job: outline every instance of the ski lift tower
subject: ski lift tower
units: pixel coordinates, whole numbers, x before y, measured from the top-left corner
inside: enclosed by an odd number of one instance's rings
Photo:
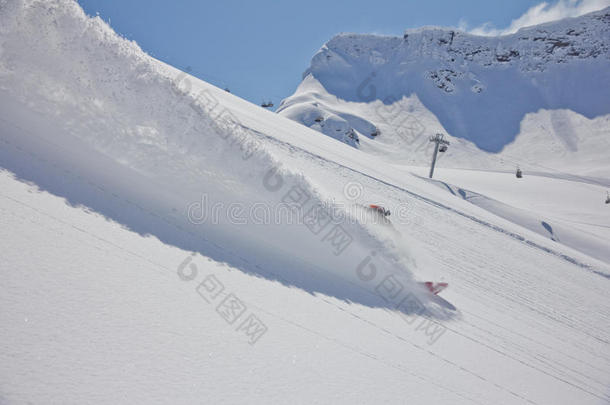
[[[443,151],[445,151],[450,143],[450,142],[443,139],[444,135],[443,134],[439,134],[437,133],[436,135],[429,138],[429,141],[435,143],[435,147],[432,160],[429,176],[429,179],[433,177],[434,170],[438,152],[439,152],[439,146],[443,148]]]

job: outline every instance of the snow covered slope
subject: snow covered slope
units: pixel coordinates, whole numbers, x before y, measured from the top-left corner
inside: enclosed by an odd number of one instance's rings
[[[449,134],[453,144],[444,160],[452,167],[511,169],[518,163],[528,168],[538,164],[553,163],[554,167],[597,176],[610,174],[606,153],[610,140],[610,8],[584,16],[522,29],[515,34],[498,37],[484,37],[444,28],[424,28],[406,31],[404,38],[372,35],[341,34],[334,37],[314,56],[301,84],[294,95],[284,100],[278,110],[280,114],[363,150],[403,164],[425,164],[430,157],[421,151],[426,148],[428,136],[438,132]]]
[[[610,268],[605,256],[557,242],[545,235],[455,195],[411,173],[413,169],[398,167],[247,102],[149,57],[135,44],[117,36],[101,19],[87,17],[74,1],[9,0],[0,2],[0,269],[0,402],[5,403],[383,403],[597,403],[610,401],[609,303],[606,299]],[[440,298],[429,295],[415,280],[446,280],[452,285]],[[393,212],[390,225],[362,206],[382,200]]]
[[[603,196],[606,189],[598,184],[591,184],[545,175],[529,174],[517,182],[512,174],[482,171],[467,171],[452,169],[439,169],[437,176],[443,180],[431,180],[436,184],[456,197],[464,199],[497,215],[547,237],[554,241],[574,248],[610,264],[610,216],[607,209],[603,204]]]

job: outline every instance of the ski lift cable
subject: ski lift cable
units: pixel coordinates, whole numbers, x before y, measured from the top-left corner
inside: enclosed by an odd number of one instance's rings
[[[523,162],[531,166],[533,166],[553,172],[559,174],[565,175],[567,180],[574,178],[582,180],[582,182],[587,183],[594,184],[603,187],[609,187],[610,183],[603,183],[599,181],[594,178],[587,177],[574,174],[562,171],[555,168],[546,166],[541,164],[529,162]],[[510,157],[513,158],[515,157]]]
[[[594,184],[603,187],[609,187],[610,183],[603,183],[593,178],[578,175],[562,171],[558,169],[529,161],[522,160],[511,155],[505,154],[499,155],[490,153],[489,157],[501,163],[508,163],[514,166],[532,166],[558,174],[565,175],[567,180],[572,179],[579,179],[585,183]],[[463,148],[476,152],[481,152],[482,150],[477,148],[470,144],[458,142]]]

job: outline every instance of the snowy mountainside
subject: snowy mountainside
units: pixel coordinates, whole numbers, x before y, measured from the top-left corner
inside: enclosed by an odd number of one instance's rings
[[[266,179],[279,177],[284,188],[295,188],[302,192],[312,206],[323,206],[333,199],[341,204],[341,194],[324,196],[321,189],[299,173],[286,167],[254,133],[234,124],[224,108],[218,108],[218,99],[207,91],[191,91],[191,82],[180,72],[159,64],[143,53],[136,44],[114,38],[114,33],[99,18],[87,19],[75,17],[77,5],[70,1],[64,1],[56,8],[37,1],[22,9],[24,25],[16,25],[20,20],[9,21],[3,28],[9,33],[3,36],[3,62],[10,69],[0,79],[10,97],[4,99],[4,113],[19,116],[20,105],[28,104],[30,109],[45,117],[52,117],[57,124],[49,124],[47,132],[69,144],[72,137],[84,143],[92,154],[99,153],[138,173],[171,188],[176,195],[188,196],[192,202],[202,201],[202,193],[197,186],[204,181],[207,204],[231,201],[243,203],[245,212],[251,212],[255,204],[264,203],[271,207],[283,204],[286,197],[265,183]],[[313,248],[317,246],[318,236],[290,222],[290,213],[278,223],[244,229],[227,218],[220,218],[214,235],[238,245],[237,235],[242,235],[244,245],[255,244],[264,233],[268,233],[266,243],[257,248],[287,250],[287,254],[299,256],[308,251],[307,232]],[[372,241],[370,248],[387,251],[381,241],[355,221],[348,221],[345,225],[358,231],[350,231],[355,243],[361,238]],[[341,260],[352,260],[346,255],[335,255],[328,249],[327,263],[337,263],[337,267],[353,267],[358,263],[347,264]],[[30,123],[37,133],[45,124],[32,117],[22,116],[21,120]],[[388,259],[396,260],[397,272],[403,272],[408,280],[411,275],[394,255],[388,252]],[[89,57],[89,50],[108,37],[103,50]],[[64,28],[51,35],[45,35],[45,29],[52,24],[60,24]],[[62,58],[77,60],[79,64],[66,66]],[[37,12],[48,8],[55,12],[48,14]],[[201,137],[202,133],[219,134],[214,137]],[[64,159],[73,161],[67,148]],[[38,56],[37,64],[32,64],[31,55]],[[27,55],[22,54],[22,47],[30,49]]]
[[[588,233],[587,222],[603,220],[605,212],[592,204],[578,218],[551,200],[538,201],[540,209],[515,211],[493,201],[508,201],[491,173],[465,173],[471,183],[442,186],[413,174],[414,168],[394,165],[232,95],[146,55],[136,44],[120,37],[98,17],[87,17],[74,0],[0,0],[0,272],[0,403],[37,403],[385,403],[508,404],[535,403],[595,404],[610,401],[609,304],[610,260],[602,249],[606,231],[595,231],[595,244],[565,225],[565,219],[579,220],[578,228]],[[520,202],[515,195],[509,204],[524,207],[533,201],[541,179],[527,176]],[[414,281],[448,281],[451,287],[434,298]],[[564,196],[583,184],[552,179],[545,186]],[[362,206],[381,201],[393,212],[388,223]],[[451,194],[460,189],[474,190],[480,205]],[[281,207],[287,201],[304,204],[296,219]],[[554,239],[540,230],[539,221],[557,226]],[[265,216],[278,212],[286,214],[278,222]],[[551,220],[540,215],[547,207],[553,207]],[[337,239],[337,225],[347,232]],[[587,187],[587,197],[600,189]]]
[[[421,158],[420,143],[436,132],[446,133],[459,145],[443,159],[455,167],[478,167],[514,168],[514,163],[501,162],[503,147],[516,144],[520,150],[534,143],[530,128],[523,128],[525,118],[545,120],[546,110],[552,114],[554,125],[543,130],[560,140],[572,138],[561,152],[575,153],[579,148],[590,149],[600,141],[606,144],[608,136],[600,137],[570,125],[573,120],[586,120],[606,134],[610,131],[605,118],[610,112],[610,8],[584,16],[522,29],[515,34],[497,37],[481,37],[454,30],[434,27],[408,30],[403,38],[353,34],[340,34],[331,39],[314,57],[294,95],[284,100],[278,109],[279,113],[365,151],[381,155],[397,162],[423,164],[429,157]],[[589,152],[599,161],[599,151],[576,153],[578,159],[587,160]],[[521,160],[535,162],[537,155],[528,152]],[[576,168],[585,173],[596,169],[576,164]]]

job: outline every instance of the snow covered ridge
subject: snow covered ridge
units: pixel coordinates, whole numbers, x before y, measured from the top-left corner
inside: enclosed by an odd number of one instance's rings
[[[529,145],[532,133],[523,131],[522,122],[527,115],[537,114],[542,110],[554,111],[563,123],[581,117],[591,121],[610,114],[610,105],[607,96],[610,92],[610,12],[608,8],[583,16],[521,29],[515,34],[497,37],[482,37],[454,30],[434,27],[406,31],[403,37],[350,34],[340,34],[330,40],[314,56],[301,84],[294,95],[284,100],[278,109],[279,113],[360,149],[383,155],[402,163],[424,163],[411,160],[414,150],[398,144],[401,130],[386,115],[407,117],[425,129],[425,138],[439,131],[472,144],[470,156],[481,162],[490,159],[484,152],[498,153],[511,143]],[[574,132],[568,128],[563,131],[545,128],[546,135],[559,139],[571,138],[566,143],[582,143],[575,148],[565,147],[569,158],[582,159],[587,157],[572,153],[581,146],[585,149],[599,140],[588,139],[590,134]],[[449,155],[446,159],[462,167],[467,161],[464,156]],[[399,111],[391,114],[381,114],[381,103],[389,110]],[[405,150],[404,154],[397,155],[393,148]]]
[[[327,60],[335,56],[354,59],[367,59],[371,66],[389,63],[401,56],[405,56],[407,61],[411,58],[430,58],[445,63],[457,66],[456,71],[466,62],[474,62],[479,65],[488,67],[496,65],[517,65],[523,71],[544,71],[547,63],[566,63],[580,59],[597,58],[610,59],[610,8],[581,17],[521,29],[517,33],[498,37],[477,36],[457,30],[437,27],[431,27],[406,31],[403,38],[372,35],[340,34],[329,41],[314,57],[311,70],[305,71],[304,76],[314,71]],[[452,92],[452,87],[442,87],[445,92]],[[460,72],[452,72],[457,76]]]

